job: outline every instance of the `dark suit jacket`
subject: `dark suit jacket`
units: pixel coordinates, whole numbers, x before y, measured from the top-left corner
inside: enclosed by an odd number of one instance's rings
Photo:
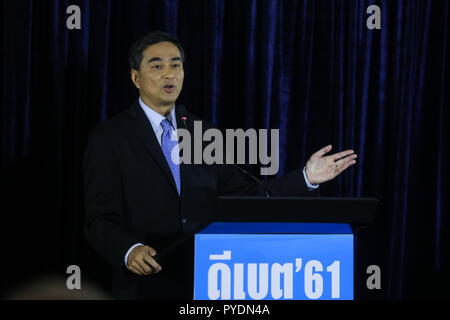
[[[161,252],[182,235],[193,233],[197,230],[199,223],[213,216],[211,207],[215,198],[219,195],[264,195],[264,188],[231,165],[191,165],[181,164],[181,196],[179,196],[171,172],[149,121],[137,101],[132,107],[100,125],[93,131],[85,153],[83,165],[86,218],[85,225],[85,234],[92,247],[113,266],[113,294],[119,299],[193,299],[193,240],[186,241],[161,263],[163,270],[156,275],[142,276],[135,275],[125,268],[124,257],[130,247],[139,242],[150,246]],[[274,196],[299,196],[312,194],[307,188],[301,170],[299,169],[283,177],[263,182]],[[179,119],[183,114],[188,114],[187,129],[193,133],[193,120],[201,120],[185,111],[184,106],[176,106],[177,127],[183,127],[183,123]],[[203,121],[203,130],[212,126]]]

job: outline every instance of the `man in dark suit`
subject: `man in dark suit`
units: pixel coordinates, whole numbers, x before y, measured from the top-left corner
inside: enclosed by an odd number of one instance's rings
[[[183,127],[192,133],[195,120],[200,120],[175,103],[182,89],[184,77],[184,52],[177,39],[163,32],[152,32],[135,43],[130,51],[131,80],[139,90],[140,98],[127,110],[98,126],[92,134],[86,151],[83,163],[86,213],[85,234],[92,247],[113,266],[113,294],[119,299],[192,299],[193,295],[193,234],[202,223],[213,216],[212,204],[218,195],[264,195],[267,189],[275,196],[310,196],[319,184],[330,180],[355,163],[356,154],[350,150],[327,156],[331,146],[323,148],[311,157],[303,170],[299,169],[282,177],[258,183],[232,165],[226,164],[178,164],[169,156],[173,148],[178,148],[171,138],[177,128]],[[155,258],[182,236],[187,239],[160,260]],[[203,123],[204,131],[212,125]]]

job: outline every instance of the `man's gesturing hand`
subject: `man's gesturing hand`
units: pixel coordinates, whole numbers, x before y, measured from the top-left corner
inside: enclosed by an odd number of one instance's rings
[[[320,184],[324,182],[329,181],[333,179],[344,171],[350,166],[355,164],[357,156],[353,150],[348,150],[331,155],[323,156],[332,150],[332,145],[328,145],[311,156],[309,160],[306,165],[306,174],[308,179],[311,184]]]
[[[129,270],[136,274],[141,275],[147,275],[160,272],[162,270],[161,266],[152,258],[156,255],[156,251],[152,248],[148,246],[136,246],[130,253],[128,257],[127,265]]]

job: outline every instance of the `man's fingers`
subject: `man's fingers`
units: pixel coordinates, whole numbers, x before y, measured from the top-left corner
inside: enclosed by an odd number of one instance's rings
[[[348,150],[344,151],[334,154],[330,156],[335,161],[345,157],[349,155],[354,154],[354,151],[352,150]]]
[[[142,267],[141,267],[137,261],[133,261],[131,265],[131,268],[135,269],[137,271],[136,273],[140,275],[144,275],[146,273]]]
[[[324,155],[332,150],[332,145],[329,145],[321,149],[312,155],[311,158],[318,157],[320,157]]]
[[[144,256],[141,261],[138,262],[139,265],[144,272],[145,275],[149,275],[149,274],[153,273],[154,270],[147,264],[145,260],[145,256]]]
[[[356,159],[357,157],[357,155],[356,154],[352,154],[340,160],[336,161],[336,165],[339,166],[346,164],[349,162],[350,162]]]
[[[148,256],[146,255],[144,256],[144,260],[153,270],[156,273],[162,270],[161,266],[152,258],[157,254],[156,250],[151,247],[147,246],[146,247]]]
[[[146,248],[149,255],[153,257],[154,256],[157,254],[156,250],[148,246],[145,246],[145,248]]]
[[[144,263],[145,263],[150,267],[152,268],[153,272],[157,273],[161,271],[162,269],[162,267],[151,257],[146,255],[143,259],[144,259]]]
[[[349,160],[351,161],[346,161],[348,162],[342,164],[342,165],[336,167],[337,172],[336,176],[340,174],[344,171],[349,167],[355,164],[356,164],[356,160]]]
[[[133,266],[129,266],[129,270],[138,275],[142,275],[142,273]]]

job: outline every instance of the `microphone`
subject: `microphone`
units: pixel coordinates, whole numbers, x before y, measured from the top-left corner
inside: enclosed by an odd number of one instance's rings
[[[186,109],[184,105],[180,105],[176,107],[178,112],[179,118],[183,124],[184,129],[188,130],[187,129],[187,125],[186,122],[188,118],[188,114]]]
[[[245,175],[249,177],[260,185],[263,189],[264,190],[266,199],[270,198],[272,195],[271,191],[263,184],[261,180],[257,178],[253,175],[242,168],[236,165],[237,164],[232,164],[232,165]]]

